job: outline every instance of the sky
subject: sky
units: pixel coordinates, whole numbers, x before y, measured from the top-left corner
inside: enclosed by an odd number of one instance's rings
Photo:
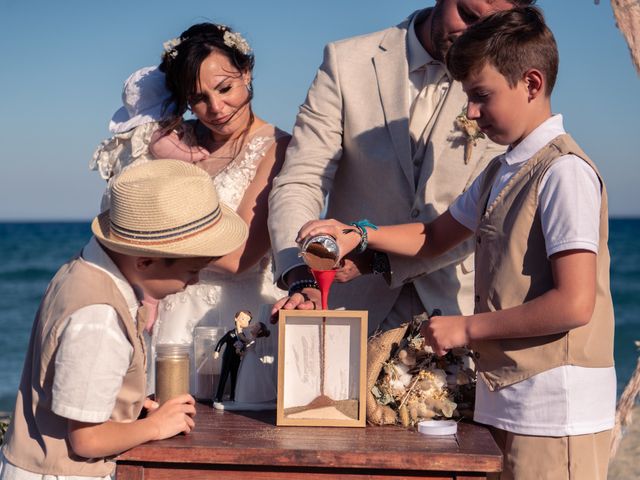
[[[125,0],[91,1],[0,0],[0,44],[4,45],[0,73],[0,220],[89,220],[97,213],[105,181],[87,167],[96,146],[109,135],[107,122],[121,105],[122,82],[136,69],[159,62],[163,41],[176,37],[192,24],[207,21],[227,24],[243,34],[253,48],[256,57],[253,110],[264,119],[291,132],[297,112],[321,62],[325,43],[378,30],[399,23],[414,10],[433,5],[434,1],[406,0],[266,0],[204,1]],[[560,72],[552,100],[554,113],[563,113],[567,130],[598,165],[608,187],[610,216],[640,216],[639,124],[637,114],[640,110],[640,79],[634,70],[625,41],[616,27],[608,0],[595,5],[593,0],[537,0],[557,38],[560,54]]]

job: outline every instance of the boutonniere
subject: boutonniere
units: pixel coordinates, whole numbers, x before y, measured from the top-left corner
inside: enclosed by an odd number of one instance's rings
[[[475,120],[470,120],[467,116],[467,107],[465,106],[460,114],[456,118],[456,127],[461,130],[465,138],[464,164],[468,164],[473,148],[477,144],[477,140],[481,138],[485,138],[485,134],[481,132],[480,128]]]

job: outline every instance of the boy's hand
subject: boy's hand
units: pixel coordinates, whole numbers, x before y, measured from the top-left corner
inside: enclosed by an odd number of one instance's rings
[[[441,356],[445,355],[450,348],[466,346],[469,342],[467,326],[467,317],[463,316],[434,316],[421,323],[420,332],[424,339],[433,349],[436,355]]]
[[[196,425],[192,417],[195,416],[195,400],[190,394],[183,394],[167,401],[157,409],[149,413],[148,420],[154,424],[157,433],[154,440],[159,440],[169,438],[179,433],[190,433]]]
[[[323,234],[327,234],[333,237],[337,242],[340,252],[341,258],[356,248],[360,243],[361,237],[357,228],[332,219],[325,220],[314,220],[306,223],[299,231],[296,240],[297,243],[302,243],[306,238]]]

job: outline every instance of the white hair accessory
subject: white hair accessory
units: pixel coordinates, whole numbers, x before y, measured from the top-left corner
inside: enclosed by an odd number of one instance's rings
[[[176,47],[181,44],[181,39],[179,38],[173,38],[163,43],[163,47],[165,54],[171,56],[169,57],[174,58],[177,56],[177,52]]]
[[[249,54],[251,52],[251,48],[246,40],[242,36],[239,32],[232,32],[228,31],[225,26],[224,30],[225,32],[223,38],[224,44],[231,48],[234,48],[240,52],[245,55]]]

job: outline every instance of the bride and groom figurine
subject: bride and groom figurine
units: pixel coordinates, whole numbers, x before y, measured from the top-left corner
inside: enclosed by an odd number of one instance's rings
[[[246,310],[241,310],[235,314],[235,328],[229,331],[217,342],[214,352],[214,359],[219,357],[221,348],[225,346],[222,356],[222,362],[220,379],[214,399],[214,408],[222,410],[258,410],[275,408],[276,386],[271,366],[264,359],[269,359],[273,365],[273,356],[260,357],[256,349],[256,339],[269,337],[271,333],[263,322],[252,323],[252,313]],[[225,387],[230,376],[230,401],[223,401]]]

